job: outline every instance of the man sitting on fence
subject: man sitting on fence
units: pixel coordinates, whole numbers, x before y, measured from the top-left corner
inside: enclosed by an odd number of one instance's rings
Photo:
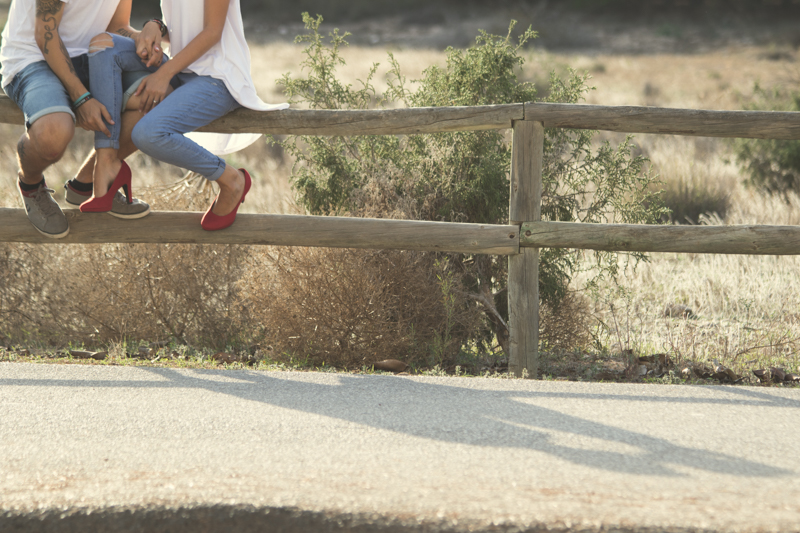
[[[47,187],[43,173],[46,168],[60,160],[74,135],[76,124],[84,129],[109,133],[105,122],[112,119],[106,108],[92,97],[89,91],[88,58],[91,37],[105,31],[114,32],[134,38],[143,58],[149,58],[148,63],[161,61],[159,24],[151,21],[139,33],[130,26],[131,0],[13,0],[2,38],[0,57],[3,90],[24,112],[26,130],[17,144],[19,167],[19,188],[29,219],[36,229],[48,237],[61,238],[68,234],[69,226],[65,216],[51,195],[54,191]],[[65,184],[67,202],[77,206],[91,196],[94,159],[93,152],[84,163],[76,178]],[[137,218],[149,213],[149,205],[138,200],[128,204],[120,197],[115,199],[111,214],[123,218]],[[134,124],[142,116],[136,111],[123,114],[121,146],[122,158],[136,151],[129,134]]]

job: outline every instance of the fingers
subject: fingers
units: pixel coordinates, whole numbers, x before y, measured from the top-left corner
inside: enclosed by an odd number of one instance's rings
[[[157,102],[157,98],[148,92],[143,95],[143,97],[140,106],[140,112],[145,113],[145,114],[149,112]]]
[[[103,132],[106,136],[110,138],[111,137],[111,133],[107,127],[106,126],[104,122],[100,121],[99,126],[95,131],[99,131]]]
[[[152,53],[149,54],[149,58],[147,61],[146,66],[149,67],[160,65],[162,60],[163,52],[158,44],[154,44],[152,48]]]
[[[150,111],[157,105],[161,102],[162,98],[159,94],[151,92],[146,92],[142,94],[142,96],[139,111],[146,114]]]
[[[98,131],[103,132],[106,136],[111,137],[111,133],[105,124],[115,124],[110,114],[104,105],[94,100],[91,100],[83,105],[77,112],[77,122],[80,128],[90,131]]]
[[[153,44],[153,42],[146,39],[139,39],[136,43],[136,53],[143,61],[148,60]]]
[[[145,114],[162,101],[170,91],[170,84],[163,85],[154,74],[144,78],[132,97],[138,99],[138,111]]]
[[[100,121],[101,130],[109,137],[111,137],[111,134],[105,124],[115,124],[110,114],[106,108],[102,105],[101,114],[103,120]]]
[[[145,113],[149,112],[151,110],[157,105],[160,103],[160,99],[157,95],[152,98],[148,98],[148,100],[146,103],[146,109]]]

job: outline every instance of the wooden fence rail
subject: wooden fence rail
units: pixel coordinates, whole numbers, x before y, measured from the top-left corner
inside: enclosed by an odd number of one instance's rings
[[[295,215],[255,214],[238,214],[235,225],[223,231],[208,232],[200,229],[201,212],[154,212],[144,218],[133,220],[123,220],[103,214],[85,214],[76,209],[64,209],[70,226],[70,233],[64,239],[52,239],[41,234],[30,224],[23,209],[0,208],[0,241],[48,244],[126,243],[181,243],[204,244],[281,245],[374,249],[394,249],[502,255],[519,254],[519,225],[486,225],[478,224]]]
[[[608,251],[698,253],[766,255],[800,255],[800,226],[735,225],[721,226],[657,226],[622,224],[589,224],[562,222],[539,221],[521,224],[520,247],[543,247],[585,249]]]
[[[72,230],[66,239],[56,240],[43,237],[29,223],[23,209],[0,208],[0,242],[50,243],[210,243],[399,249],[503,255],[509,256],[508,293],[511,372],[536,377],[538,365],[538,286],[539,248],[550,247],[619,251],[786,255],[800,253],[800,226],[660,226],[568,223],[541,221],[542,168],[544,128],[590,129],[634,133],[773,139],[800,139],[800,112],[721,111],[563,104],[526,103],[509,105],[371,110],[287,110],[264,113],[240,109],[205,127],[201,131],[290,135],[396,135],[513,128],[509,225],[491,225],[290,215],[240,214],[232,227],[220,232],[204,232],[199,225],[201,213],[156,212],[140,220],[123,221],[100,214],[81,214],[76,210],[65,210]],[[0,96],[0,123],[23,124],[22,112],[6,97]]]

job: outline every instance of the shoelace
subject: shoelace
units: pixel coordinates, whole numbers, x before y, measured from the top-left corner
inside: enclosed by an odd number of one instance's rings
[[[52,199],[50,195],[55,193],[55,190],[45,187],[40,187],[32,197],[40,210],[45,216],[49,216],[57,212],[58,208],[57,204]],[[49,194],[42,194],[47,193]]]

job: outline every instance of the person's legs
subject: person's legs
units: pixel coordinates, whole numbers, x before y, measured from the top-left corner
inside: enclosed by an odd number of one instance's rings
[[[69,228],[65,217],[51,195],[54,191],[47,187],[43,173],[49,166],[61,159],[75,132],[74,116],[66,90],[44,60],[24,68],[4,89],[7,94],[22,110],[25,116],[26,130],[17,144],[19,188],[29,219],[37,230],[50,237],[60,238],[67,235]],[[80,75],[85,74],[80,68],[78,60],[76,71]]]
[[[131,131],[143,114],[138,111],[138,102],[135,106],[129,104],[130,99],[144,78],[149,75],[150,71],[122,71],[122,86],[125,91],[123,94],[121,119],[122,123],[120,130],[119,141],[120,145],[119,150],[120,159],[125,159],[137,150],[130,137]],[[84,161],[75,177],[72,181],[74,185],[83,184],[90,187],[81,189],[92,193],[95,159],[95,152],[93,148]]]
[[[135,125],[143,115],[136,109],[123,111],[121,118],[120,137],[119,141],[120,145],[118,152],[119,158],[123,160],[138,150],[131,140],[131,133]],[[89,186],[88,190],[91,192],[91,186],[93,183],[94,170],[96,158],[96,153],[94,149],[92,150],[83,162],[74,180]]]
[[[109,185],[120,170],[123,160],[137,150],[130,139],[130,134],[134,126],[143,115],[137,109],[125,110],[130,92],[135,91],[142,79],[154,71],[155,67],[148,69],[138,58],[133,40],[117,35],[102,33],[91,39],[88,56],[90,85],[93,96],[107,108],[115,124],[107,124],[111,137],[101,132],[95,132],[95,148],[84,161],[75,179],[65,184],[67,202],[77,206],[91,199],[93,191],[95,197],[101,197],[106,194]],[[149,214],[149,205],[140,200],[125,197],[118,192],[110,205],[110,214],[122,218],[138,218]]]
[[[107,137],[103,132],[95,132],[96,161],[94,171],[94,197],[100,197],[106,194],[108,187],[120,170],[124,157],[120,157],[120,135],[123,125],[122,117],[124,92],[122,76],[125,71],[155,71],[157,67],[146,68],[136,53],[135,43],[132,39],[107,33],[103,33],[94,37],[91,41],[89,49],[89,59],[90,85],[93,96],[107,108],[114,123],[108,125],[111,136]]]
[[[21,108],[25,116],[26,129],[18,143],[18,159],[20,167],[20,182],[32,185],[41,181],[44,170],[62,157],[75,132],[74,115],[70,106],[70,100],[62,84],[44,61],[40,61],[25,68],[4,88],[9,97]]]
[[[82,164],[75,178],[64,183],[65,195],[65,200],[69,205],[78,206],[91,198],[93,191],[93,181],[96,158],[96,152],[93,148]],[[129,219],[141,218],[150,213],[150,205],[139,198],[133,198],[130,204],[127,199],[119,190],[113,200],[110,214],[118,218]],[[124,160],[137,150],[131,139],[131,131],[143,114],[139,112],[137,108],[124,111],[121,118],[122,124],[120,130],[120,147],[118,151],[119,159]]]
[[[133,142],[142,152],[167,163],[196,172],[219,184],[220,192],[212,209],[214,215],[226,215],[234,211],[244,197],[246,180],[243,172],[227,165],[223,159],[211,153],[185,135],[225,115],[240,106],[230,94],[222,81],[210,77],[181,74],[182,85],[162,102],[151,110],[135,127],[132,134]]]
[[[141,119],[132,132],[132,140],[139,150],[157,159],[179,167],[189,169],[213,181],[217,180],[223,173],[225,168],[225,161],[207,150],[185,135],[225,115],[240,106],[230,94],[222,81],[206,76],[180,74],[181,85]]]
[[[32,185],[40,182],[43,178],[43,172],[51,165],[61,159],[69,143],[74,135],[75,127],[72,117],[68,114],[59,112],[46,115],[36,120],[21,136],[17,145],[17,153],[20,171],[19,176],[21,182]]]

